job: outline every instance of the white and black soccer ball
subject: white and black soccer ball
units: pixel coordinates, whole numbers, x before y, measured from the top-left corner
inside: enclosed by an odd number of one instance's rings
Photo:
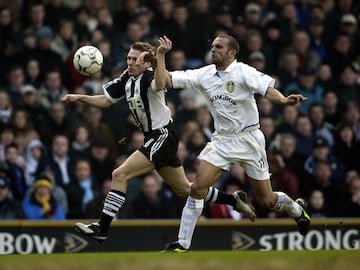
[[[73,64],[76,70],[81,74],[85,76],[89,76],[93,75],[99,71],[101,70],[103,63],[103,56],[99,49],[93,46],[81,46],[75,53],[73,59]]]

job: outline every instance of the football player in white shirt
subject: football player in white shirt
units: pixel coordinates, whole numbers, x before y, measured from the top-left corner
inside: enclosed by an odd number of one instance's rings
[[[272,102],[287,105],[294,105],[307,100],[304,96],[297,94],[292,94],[286,97],[274,88],[275,80],[269,76],[241,62],[237,62],[236,57],[239,50],[239,45],[236,39],[228,35],[220,35],[213,40],[211,47],[211,55],[213,64],[192,70],[182,71],[175,71],[167,74],[163,79],[164,87],[173,88],[191,88],[199,92],[205,99],[214,119],[215,131],[212,139],[199,155],[200,163],[198,167],[196,179],[191,187],[191,194],[184,208],[178,237],[178,241],[171,243],[168,249],[181,252],[189,250],[193,233],[198,217],[195,213],[199,213],[189,201],[203,199],[214,202],[219,194],[211,187],[232,164],[239,164],[244,167],[246,173],[250,180],[253,192],[256,200],[260,206],[283,212],[294,218],[302,235],[307,233],[310,223],[310,218],[304,209],[306,202],[302,199],[293,200],[283,192],[274,192],[271,185],[269,169],[265,147],[264,135],[259,128],[259,116],[254,94],[256,93],[266,97]],[[167,51],[171,49],[172,43],[166,37]],[[164,54],[157,54],[157,61],[163,61]]]

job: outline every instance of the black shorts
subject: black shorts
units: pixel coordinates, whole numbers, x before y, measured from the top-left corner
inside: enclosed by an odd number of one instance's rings
[[[145,132],[144,145],[138,150],[141,152],[151,161],[155,164],[156,171],[165,166],[177,167],[182,166],[181,162],[177,156],[178,144],[178,139],[174,130],[165,127],[160,129],[148,132]]]

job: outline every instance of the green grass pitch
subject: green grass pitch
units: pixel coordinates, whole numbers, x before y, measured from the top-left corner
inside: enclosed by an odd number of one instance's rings
[[[23,255],[0,255],[0,269],[5,270],[117,270],[192,270],[190,269],[199,270],[203,269],[210,270],[230,270],[234,269],[239,270],[255,270],[259,269],[272,270],[330,270],[334,269],[338,270],[347,269],[352,270],[359,269],[360,261],[360,251],[338,251],[334,250],[326,251],[268,251],[264,252],[260,251],[195,251],[181,254],[173,253],[147,252],[96,253],[55,254],[47,255],[43,254]]]

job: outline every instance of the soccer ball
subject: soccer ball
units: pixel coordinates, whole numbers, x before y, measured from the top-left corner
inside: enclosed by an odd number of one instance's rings
[[[73,59],[73,64],[76,70],[81,74],[85,76],[89,76],[93,75],[99,71],[101,70],[103,63],[103,56],[101,52],[96,47],[92,46],[81,46],[75,53]]]

